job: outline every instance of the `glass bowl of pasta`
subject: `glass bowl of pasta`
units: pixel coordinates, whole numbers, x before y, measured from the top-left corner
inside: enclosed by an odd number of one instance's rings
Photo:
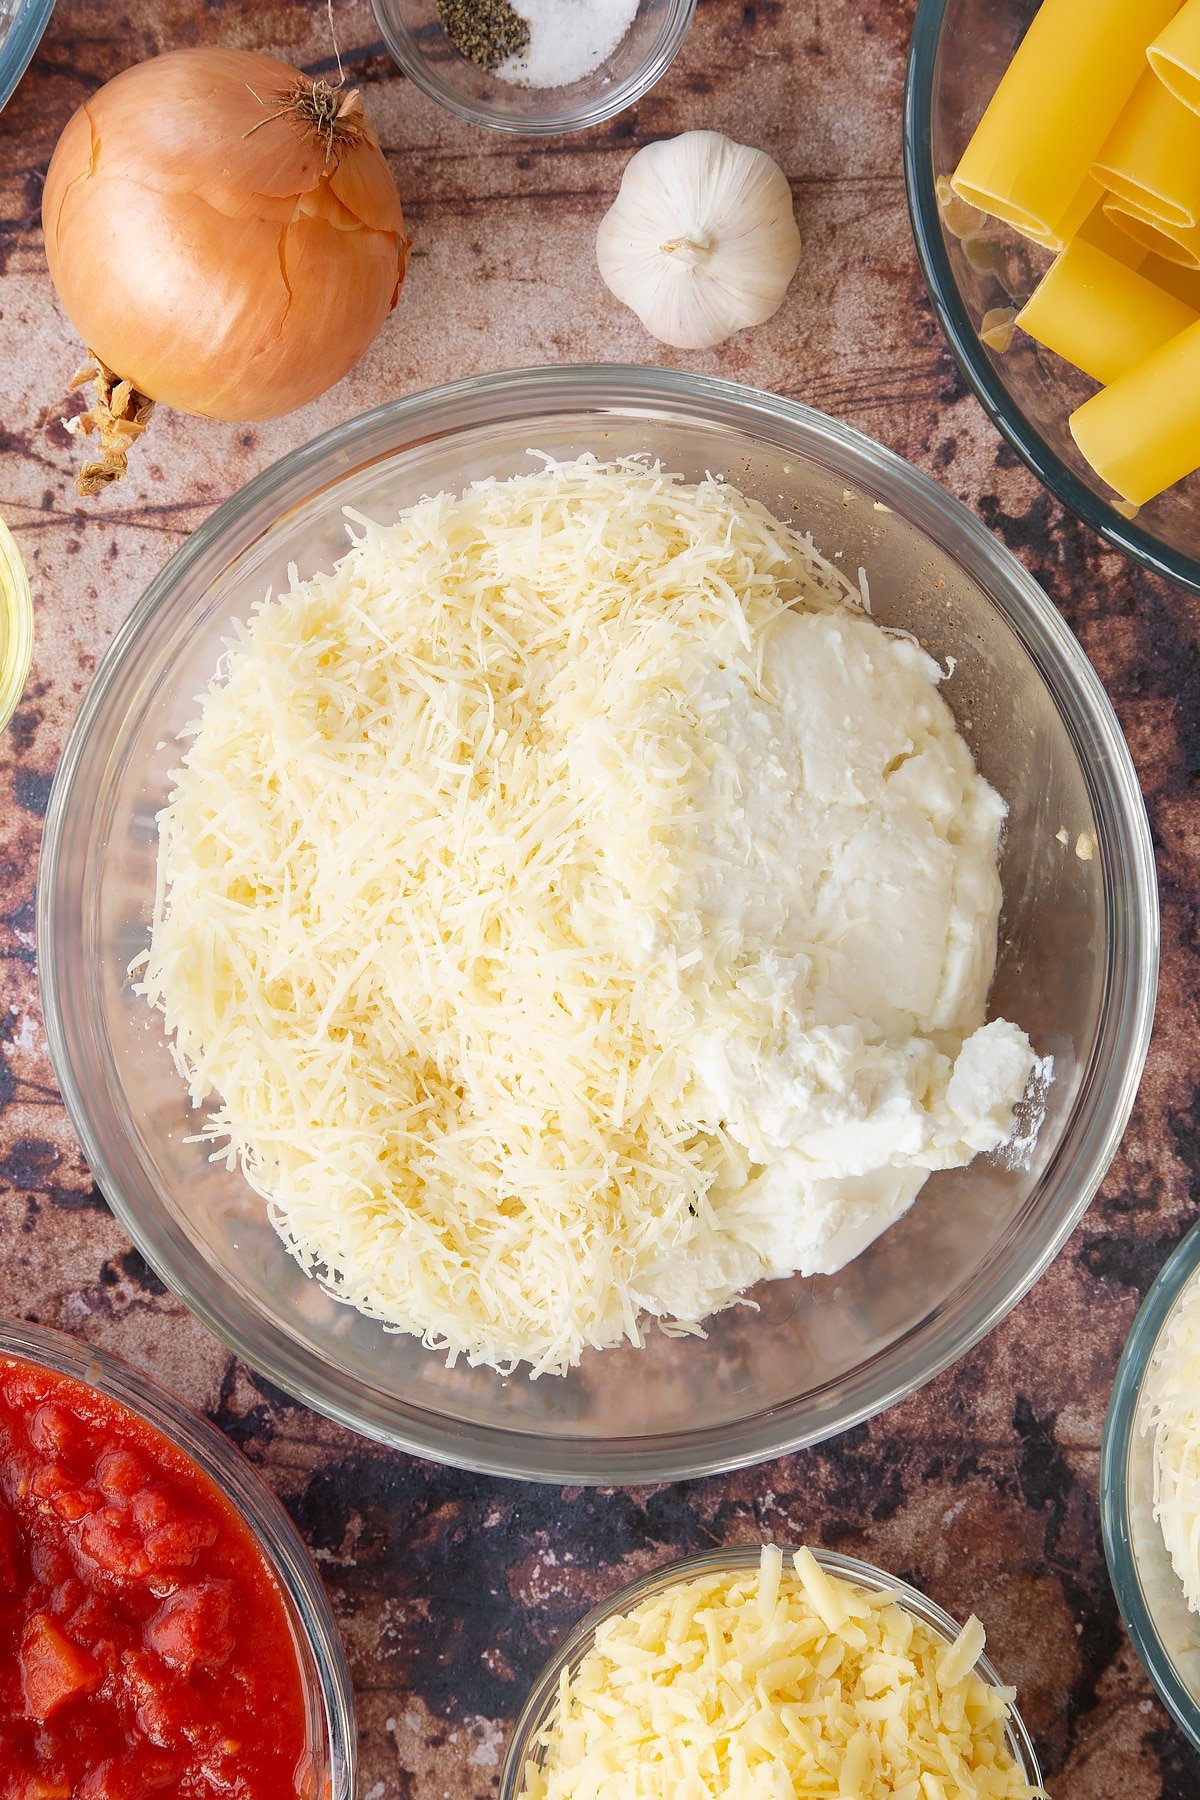
[[[855,431],[779,397],[680,371],[602,365],[499,372],[401,399],[339,426],[269,469],[213,514],[155,580],[116,636],[77,716],[48,807],[39,878],[39,970],[53,1064],[86,1155],[119,1220],[175,1294],[254,1368],[303,1401],[379,1440],[458,1466],[557,1482],[614,1483],[686,1478],[771,1457],[846,1429],[932,1378],[996,1325],[1048,1265],[1088,1205],[1119,1143],[1141,1075],[1153,1013],[1158,951],[1157,893],[1147,819],[1130,755],[1100,682],[1050,600],[989,531],[931,480]],[[159,829],[201,695],[272,595],[352,569],[353,533],[442,507],[478,481],[490,508],[497,487],[584,456],[634,459],[648,483],[702,483],[710,471],[869,584],[870,612],[898,649],[916,637],[940,672],[940,690],[982,774],[1007,801],[992,1017],[1016,1021],[1054,1074],[1022,1115],[1025,1141],[932,1174],[909,1210],[837,1272],[768,1280],[685,1335],[647,1320],[623,1341],[586,1349],[564,1374],[487,1366],[340,1301],[336,1277],[288,1252],[254,1164],[244,1169],[208,1136],[209,1098],[192,1092],[138,984],[155,919]],[[434,1178],[418,1139],[430,1094],[457,1106],[467,1089],[436,1069],[436,1027],[384,1062],[387,1111],[365,1148],[422,1189],[394,1206],[402,1237],[412,1219],[416,1277],[445,1266],[444,1237],[430,1243],[419,1208]],[[386,958],[369,935],[361,968],[408,969],[420,937],[405,849],[374,882],[384,820],[374,812],[318,864],[333,896],[352,856],[381,904],[401,906]],[[448,1201],[456,1259],[469,1226],[535,1215],[533,1202],[458,1183]],[[374,1015],[348,1035],[317,1022],[303,1058],[374,1053],[383,1029]],[[390,628],[363,650],[384,673],[466,666],[445,644],[411,663]],[[562,1065],[543,1050],[550,1008],[528,1007],[542,974],[564,967],[549,953],[519,989],[528,1038],[550,1079]],[[319,750],[342,710],[325,707],[325,661],[309,684],[324,721],[311,735],[290,702],[278,714]],[[315,1196],[323,1204],[352,1120],[338,1112]],[[254,1070],[276,1062],[280,1028],[258,1013],[256,991]],[[389,701],[373,724],[348,726],[356,757],[384,718],[416,717],[407,701]],[[508,1058],[490,1063],[489,1093],[526,1054],[520,1032],[507,1030]],[[259,905],[261,889],[234,859],[233,909]],[[294,1017],[296,988],[272,975],[262,1003]],[[192,966],[203,995],[225,981],[202,946]],[[307,1157],[324,1118],[308,1113],[289,1139]],[[407,991],[420,1007],[438,984],[439,954]],[[422,1086],[413,1105],[389,1085],[402,1061]],[[586,1222],[560,1239],[573,1268],[587,1249]],[[394,756],[402,783],[444,757]],[[640,790],[634,776],[616,791],[616,832]],[[229,745],[264,742],[237,714]],[[569,682],[573,719],[590,717],[586,695]],[[304,913],[288,883],[289,933]],[[348,917],[344,893],[319,930]],[[339,1061],[329,1093],[347,1094]],[[350,601],[326,616],[360,618]],[[488,829],[483,845],[519,841]],[[440,526],[434,546],[462,541]]]
[[[1025,0],[919,0],[910,51],[904,114],[905,174],[911,220],[924,279],[943,331],[965,379],[996,428],[1056,499],[1102,537],[1155,573],[1200,593],[1200,474],[1187,474],[1138,504],[1121,495],[1156,486],[1146,428],[1195,385],[1165,362],[1155,387],[1134,379],[1169,335],[1200,360],[1200,336],[1181,338],[1200,318],[1200,227],[1180,229],[1169,221],[1200,205],[1190,192],[1191,154],[1170,168],[1166,189],[1178,184],[1181,199],[1147,197],[1143,177],[1167,106],[1182,137],[1200,146],[1200,118],[1178,104],[1149,72],[1107,137],[1100,125],[1084,150],[1077,216],[1039,220],[1036,201],[1079,148],[1073,131],[1056,144],[1066,104],[1083,114],[1116,111],[1125,91],[1106,91],[1102,56],[1085,70],[1056,42],[1055,27],[1071,42],[1108,29],[1118,14],[1149,42],[1176,6],[1157,0],[1132,9],[1110,0],[1096,7],[1055,0],[1038,11]],[[1036,196],[1025,210],[990,197],[1002,183],[987,181],[1019,138],[1025,186]],[[994,127],[985,142],[977,129],[1029,32],[1029,44],[1010,108],[989,110]],[[1007,220],[967,202],[949,183],[974,140],[983,180],[958,186],[1009,215]],[[1144,49],[1114,41],[1114,60],[1131,88],[1147,62]],[[1177,437],[1200,439],[1200,410],[1171,425]],[[1073,431],[1101,466],[1127,487],[1111,486],[1086,459]],[[1105,438],[1101,455],[1085,427],[1095,418]],[[1140,108],[1150,116],[1150,135],[1129,123]],[[1102,162],[1106,187],[1096,185],[1089,170]],[[1043,28],[1040,41],[1028,30],[1035,15]],[[1055,283],[1041,284],[1054,263]]]

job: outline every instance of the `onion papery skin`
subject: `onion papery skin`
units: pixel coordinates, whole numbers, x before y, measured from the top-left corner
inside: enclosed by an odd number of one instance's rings
[[[144,394],[178,410],[224,420],[250,421],[280,416],[310,401],[349,371],[370,344],[399,295],[409,248],[400,201],[376,135],[358,109],[353,132],[328,145],[284,104],[308,79],[285,63],[249,52],[204,48],[172,52],[131,67],[105,85],[74,113],[55,148],[43,194],[43,221],[49,269],[64,311],[87,348]]]

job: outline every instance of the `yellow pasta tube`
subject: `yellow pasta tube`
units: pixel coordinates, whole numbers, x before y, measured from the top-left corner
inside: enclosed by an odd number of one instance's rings
[[[1056,252],[1072,240],[1082,225],[1103,202],[1104,190],[1089,172],[1076,191],[1059,221],[1056,229],[1045,236],[1035,239]]]
[[[952,178],[955,193],[1053,248],[1061,248],[1091,209],[1098,194],[1089,188],[1089,170],[1145,68],[1145,49],[1175,12],[1177,0],[1044,0],[997,89]]]
[[[1174,296],[1155,287],[1140,274],[1078,238],[1061,253],[1017,317],[1016,324],[1039,342],[1103,384],[1112,383],[1197,319],[1197,312]]]
[[[1109,219],[1146,251],[1189,268],[1200,268],[1200,227],[1175,227],[1153,218],[1124,200],[1111,197],[1104,205],[1104,210]]]
[[[1081,241],[1091,245],[1130,268],[1138,268],[1146,258],[1148,252],[1120,227],[1119,223],[1108,216],[1102,203],[1092,209],[1071,241]]]
[[[1173,295],[1200,314],[1200,270],[1191,269],[1151,254],[1145,257],[1140,266],[1140,271],[1147,281]]]
[[[1083,456],[1100,477],[1127,501],[1141,505],[1200,467],[1200,321],[1196,322],[1071,414],[1070,429]]]
[[[1092,170],[1098,181],[1112,193],[1170,227],[1192,227],[1200,220],[1200,118],[1168,91],[1148,68],[1105,142]]]
[[[1187,0],[1148,47],[1148,58],[1155,75],[1174,96],[1193,111],[1200,112],[1200,0]]]

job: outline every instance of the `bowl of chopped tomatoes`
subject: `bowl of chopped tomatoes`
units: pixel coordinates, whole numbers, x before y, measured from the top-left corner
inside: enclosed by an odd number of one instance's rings
[[[354,1718],[349,1675],[333,1615],[310,1557],[283,1509],[239,1451],[217,1430],[132,1366],[38,1325],[6,1321],[0,1324],[0,1800],[139,1800],[158,1793],[218,1800],[348,1800],[354,1790]]]

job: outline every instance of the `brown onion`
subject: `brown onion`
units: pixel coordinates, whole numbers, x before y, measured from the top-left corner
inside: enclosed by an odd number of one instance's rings
[[[236,49],[174,51],[125,70],[79,107],[57,142],[43,197],[43,222],[51,277],[68,317],[93,356],[140,397],[215,419],[253,420],[277,416],[308,402],[345,374],[362,355],[397,299],[410,248],[396,187],[357,93],[314,81],[281,61]]]

